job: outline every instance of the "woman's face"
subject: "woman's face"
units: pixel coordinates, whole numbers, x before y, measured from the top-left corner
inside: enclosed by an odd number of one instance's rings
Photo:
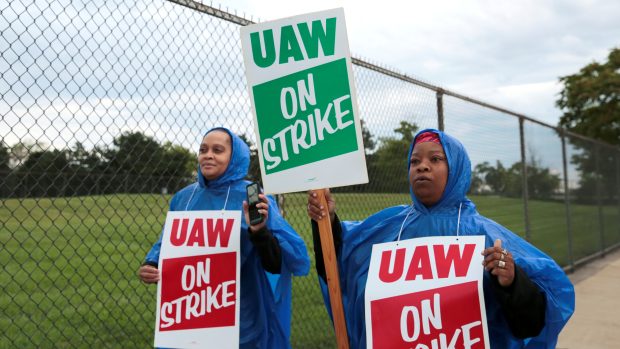
[[[442,147],[439,143],[431,142],[423,142],[415,144],[410,160],[409,180],[415,196],[421,202],[428,207],[432,206],[440,200],[446,185],[448,176],[448,166],[447,159]]]
[[[221,176],[226,170],[230,161],[232,148],[229,134],[224,131],[211,131],[204,137],[199,149],[198,159],[201,173],[208,180],[214,180]]]

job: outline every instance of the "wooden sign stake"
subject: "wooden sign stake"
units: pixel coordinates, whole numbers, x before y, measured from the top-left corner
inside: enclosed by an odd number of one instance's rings
[[[319,232],[320,236],[328,287],[337,343],[338,349],[349,349],[349,344],[346,323],[344,315],[338,269],[329,213],[328,216],[318,221]],[[316,190],[321,205],[327,209],[328,205],[325,196],[325,189]]]

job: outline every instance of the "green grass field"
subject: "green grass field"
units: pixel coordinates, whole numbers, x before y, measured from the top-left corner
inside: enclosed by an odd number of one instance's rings
[[[2,200],[0,208],[0,249],[0,264],[2,268],[0,275],[0,348],[152,348],[156,287],[142,284],[135,274],[146,253],[158,237],[165,217],[168,197],[157,195],[112,195],[106,196],[48,199]],[[294,348],[326,348],[335,346],[334,335],[321,298],[313,262],[309,276],[294,278],[293,321],[292,343]],[[609,246],[620,241],[620,216],[618,207],[605,207],[601,212],[604,235],[600,234],[598,207],[570,205],[572,235],[573,261],[600,250],[601,245]],[[566,208],[562,203],[530,201],[530,241],[564,265],[569,262]],[[339,216],[344,220],[359,220],[385,207],[409,202],[409,196],[405,194],[336,194]],[[522,200],[493,197],[473,197],[481,213],[497,221],[523,237],[525,230]],[[305,215],[305,194],[287,194],[284,205],[286,218],[305,239],[312,259],[312,245],[308,219]]]

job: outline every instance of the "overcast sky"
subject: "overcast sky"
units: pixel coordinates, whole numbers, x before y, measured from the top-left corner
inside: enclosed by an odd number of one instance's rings
[[[274,19],[337,7],[344,7],[350,47],[352,55],[463,94],[512,110],[553,125],[557,124],[561,113],[554,105],[562,86],[558,82],[558,77],[577,73],[581,67],[594,61],[603,62],[613,47],[620,47],[620,0],[568,0],[564,1],[534,0],[507,1],[503,0],[445,0],[423,1],[387,0],[380,1],[334,0],[291,1],[287,0],[229,0],[221,7],[261,22]]]

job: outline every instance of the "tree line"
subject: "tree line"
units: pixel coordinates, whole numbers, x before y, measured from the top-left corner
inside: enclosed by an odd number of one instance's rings
[[[47,149],[37,144],[31,145],[17,144],[11,147],[0,142],[0,196],[5,197],[48,197],[94,195],[118,193],[156,193],[176,190],[192,182],[192,174],[196,168],[196,156],[187,149],[169,142],[161,144],[154,139],[139,132],[127,132],[115,138],[112,145],[88,150],[80,143],[69,149]]]
[[[73,148],[61,150],[56,149],[48,150],[37,144],[28,146],[20,143],[10,147],[0,142],[0,193],[2,197],[48,197],[98,195],[118,193],[172,193],[195,181],[197,166],[195,153],[181,146],[168,142],[161,144],[151,137],[139,132],[126,132],[115,138],[110,146],[98,147],[88,150],[79,142]],[[380,137],[377,141],[363,123],[362,127],[370,184],[333,189],[338,192],[362,192],[395,193],[403,192],[409,185],[405,159],[408,155],[409,147],[419,127],[406,121],[401,121],[391,137]],[[496,195],[519,198],[523,195],[523,170],[521,161],[505,167],[498,159],[494,166],[487,162],[477,164],[473,169],[470,193],[481,195]],[[562,183],[560,175],[553,173],[533,157],[527,163],[528,197],[535,199],[549,200],[562,198]],[[617,185],[604,178],[615,178],[615,168],[605,167],[612,173],[592,172],[584,174],[579,187],[571,193],[581,202],[594,202],[597,194],[596,186],[602,181],[609,187]],[[240,135],[251,149],[251,161],[248,180],[261,180],[256,148],[246,135]],[[590,151],[573,156],[572,161],[583,168],[592,168],[594,159],[589,158]]]
[[[116,193],[150,193],[173,192],[194,181],[196,172],[196,156],[194,152],[168,142],[161,144],[151,137],[138,132],[126,132],[114,139],[111,145],[88,150],[79,142],[69,149],[47,149],[39,144],[29,145],[20,143],[10,146],[0,140],[0,197],[28,197],[94,195]],[[591,62],[577,73],[558,78],[563,87],[556,104],[563,112],[558,127],[611,144],[611,148],[574,137],[566,137],[574,150],[569,160],[580,175],[577,186],[571,189],[570,195],[581,202],[596,203],[617,203],[620,197],[620,158],[617,146],[620,145],[620,48],[613,48],[605,63]],[[370,184],[337,189],[337,191],[402,192],[409,186],[405,163],[410,143],[418,129],[417,125],[402,121],[391,137],[381,137],[376,140],[361,120]],[[506,166],[498,160],[493,167],[488,161],[477,165],[473,170],[471,192],[478,194],[494,194],[511,197],[521,197],[523,192],[523,164],[519,162]],[[558,197],[562,186],[560,177],[542,166],[533,158],[527,161],[528,196],[532,198],[549,199]],[[247,137],[241,136],[251,148],[252,154],[248,179],[261,179],[256,148]]]

